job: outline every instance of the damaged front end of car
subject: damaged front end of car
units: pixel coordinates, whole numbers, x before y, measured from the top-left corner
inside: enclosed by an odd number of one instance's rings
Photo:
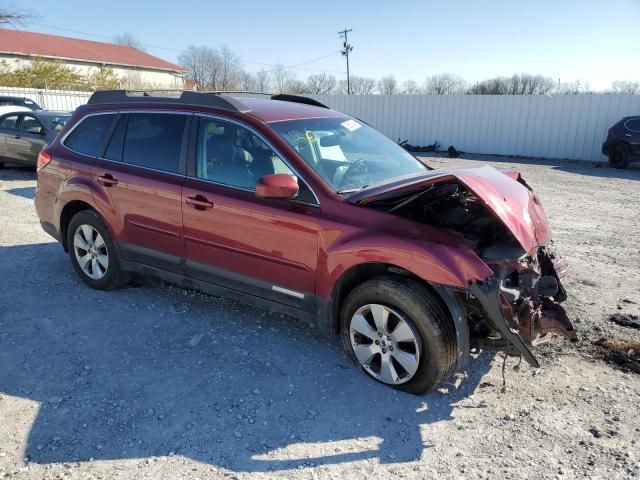
[[[528,347],[535,346],[550,340],[553,334],[560,334],[572,341],[577,341],[576,331],[561,304],[566,298],[566,292],[561,282],[567,270],[564,260],[547,247],[539,247],[535,256],[527,255],[515,261],[502,261],[491,265],[495,275],[480,282],[471,282],[467,294],[461,293],[461,299],[467,312],[472,346],[479,348],[488,347],[522,355],[529,364],[538,367],[539,363]]]
[[[539,363],[529,348],[545,342],[555,334],[560,334],[573,341],[577,339],[575,330],[561,304],[567,297],[562,281],[568,270],[563,259],[552,248],[551,234],[545,212],[539,199],[518,173],[501,172],[491,167],[485,167],[434,172],[420,179],[409,179],[354,195],[349,200],[460,235],[461,244],[465,245],[494,272],[488,278],[469,280],[466,288],[450,289],[466,314],[470,348],[493,348],[513,354],[521,354],[530,365],[538,367]]]

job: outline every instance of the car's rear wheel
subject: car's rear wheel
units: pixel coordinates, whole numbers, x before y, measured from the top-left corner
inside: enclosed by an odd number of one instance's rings
[[[67,229],[67,244],[70,258],[74,268],[84,283],[94,289],[107,290],[125,285],[130,279],[129,274],[121,269],[119,255],[108,229],[98,214],[91,210],[83,210],[75,215],[71,220]]]
[[[455,365],[457,348],[455,328],[450,317],[437,297],[429,290],[414,280],[394,277],[378,277],[363,283],[351,291],[341,307],[341,331],[344,347],[350,357],[371,377],[394,388],[417,394],[432,391],[441,385],[451,374]]]
[[[609,158],[609,164],[611,167],[620,169],[622,168],[626,168],[630,162],[628,152],[626,146],[619,144],[617,144],[612,146],[608,154]]]

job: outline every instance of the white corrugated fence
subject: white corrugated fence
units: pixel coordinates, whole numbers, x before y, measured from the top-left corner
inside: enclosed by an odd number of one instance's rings
[[[34,101],[39,105],[48,110],[55,110],[70,111],[75,110],[78,106],[86,103],[92,92],[80,91],[49,90],[28,88],[4,87],[0,87],[0,96],[14,96],[27,97]]]
[[[331,107],[359,118],[375,127],[394,140],[406,140],[413,145],[430,145],[436,140],[444,150],[450,145],[463,152],[537,157],[557,159],[602,160],[601,148],[607,129],[624,116],[640,114],[640,95],[598,95],[539,96],[505,95],[458,95],[448,96],[426,95],[309,95]],[[0,95],[27,96],[49,110],[72,110],[89,100],[90,92],[76,92],[0,87]]]
[[[640,114],[640,95],[598,95],[539,96],[503,95],[458,95],[448,96],[426,95],[354,95],[350,96],[316,95],[312,96],[331,107],[364,120],[394,140],[406,140],[413,145],[429,145],[436,141],[445,149],[450,145],[461,151],[476,153],[529,156],[558,159],[603,160],[601,145],[606,136],[607,129],[624,116]]]

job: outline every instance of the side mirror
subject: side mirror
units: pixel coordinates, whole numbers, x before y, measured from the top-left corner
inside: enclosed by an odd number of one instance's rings
[[[256,185],[256,196],[259,198],[284,199],[290,199],[298,194],[299,187],[296,178],[288,174],[271,174],[263,176],[259,179]]]

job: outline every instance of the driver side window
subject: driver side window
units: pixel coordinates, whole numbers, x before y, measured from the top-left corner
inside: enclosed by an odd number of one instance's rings
[[[260,138],[248,129],[233,123],[222,120],[201,118],[199,124],[197,146],[197,177],[233,187],[255,191],[256,182],[263,176],[273,174],[287,174],[295,177],[293,172],[281,158]],[[300,192],[296,198],[303,201],[315,202],[314,196],[304,182],[300,182]]]

